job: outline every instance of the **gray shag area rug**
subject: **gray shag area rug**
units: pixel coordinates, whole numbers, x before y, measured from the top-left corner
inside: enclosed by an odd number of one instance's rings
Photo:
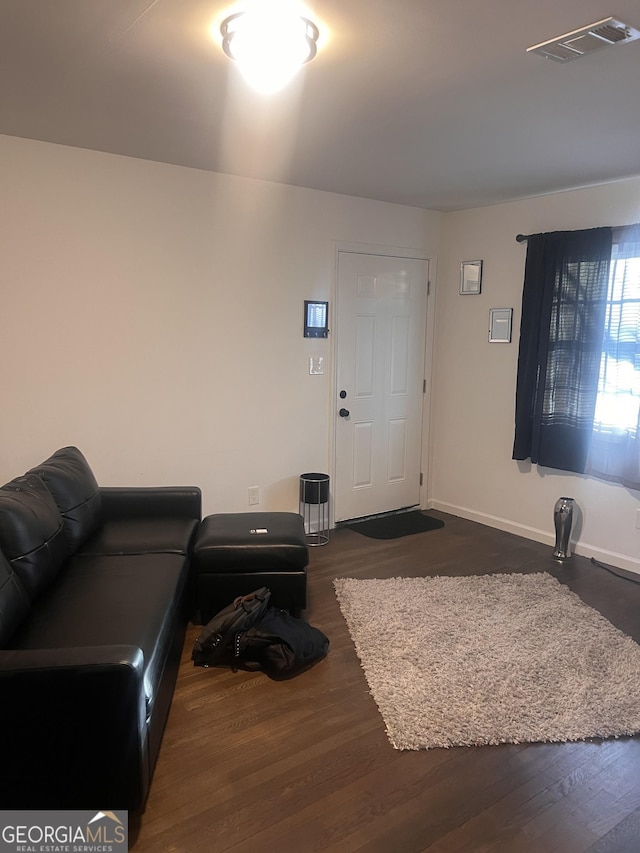
[[[401,578],[371,580],[335,579],[334,587],[371,692],[383,718],[390,743],[397,749],[416,750],[425,748],[546,741],[555,742],[634,735],[640,731],[640,647],[548,573],[502,574],[466,577]]]

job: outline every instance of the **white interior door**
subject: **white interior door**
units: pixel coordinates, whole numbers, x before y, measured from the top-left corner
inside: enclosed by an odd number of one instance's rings
[[[335,466],[333,491],[335,520],[339,521],[382,513],[419,504],[428,261],[339,251],[337,295],[337,380],[335,414]]]

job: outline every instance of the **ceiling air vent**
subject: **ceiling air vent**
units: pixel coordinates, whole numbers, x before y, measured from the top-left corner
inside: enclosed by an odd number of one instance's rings
[[[640,38],[640,31],[616,19],[610,17],[539,44],[527,48],[527,52],[535,53],[547,58],[560,62],[567,62],[605,47],[629,42]]]

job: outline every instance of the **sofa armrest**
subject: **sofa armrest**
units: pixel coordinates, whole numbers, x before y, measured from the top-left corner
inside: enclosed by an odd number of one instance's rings
[[[102,515],[105,520],[120,518],[151,517],[175,517],[201,519],[201,491],[199,487],[170,487],[101,487],[100,492],[102,499]]]
[[[112,802],[114,808],[135,809],[143,802],[150,781],[146,737],[146,701],[144,687],[144,660],[142,651],[137,646],[113,645],[100,647],[0,651],[0,753],[3,757],[3,772],[0,778],[0,801],[10,808],[93,808],[94,802]]]
[[[50,671],[60,678],[72,677],[75,670],[101,674],[104,678],[105,673],[122,668],[130,670],[130,677],[142,679],[144,660],[142,651],[138,646],[126,645],[106,645],[104,646],[70,647],[39,649],[8,649],[0,650],[0,679],[14,677],[19,674],[36,677]],[[0,703],[0,715],[4,704]]]

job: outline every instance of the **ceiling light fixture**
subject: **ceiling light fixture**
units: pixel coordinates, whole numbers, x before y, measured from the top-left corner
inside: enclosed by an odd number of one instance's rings
[[[226,55],[237,63],[243,75],[253,88],[263,93],[273,93],[287,84],[300,67],[314,58],[317,52],[318,28],[312,21],[298,13],[291,3],[262,1],[254,3],[245,11],[232,14],[223,21],[220,28],[223,39],[222,46]]]

